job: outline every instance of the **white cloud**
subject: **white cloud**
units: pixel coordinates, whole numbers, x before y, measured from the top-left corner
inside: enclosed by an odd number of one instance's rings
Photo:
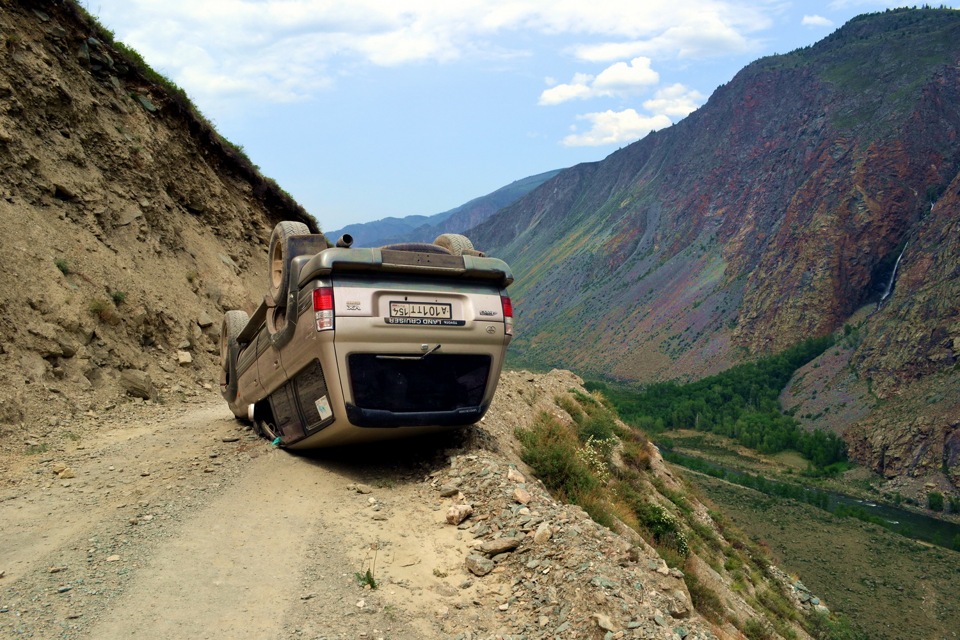
[[[819,15],[804,15],[801,22],[802,26],[823,27],[833,27],[834,23],[829,19]]]
[[[704,103],[706,97],[698,91],[689,89],[678,83],[658,90],[653,98],[643,102],[643,108],[652,113],[665,116],[683,118],[691,113]]]
[[[643,57],[634,58],[629,64],[622,62],[618,62],[601,71],[596,77],[580,73],[576,74],[570,83],[556,85],[542,92],[538,104],[546,106],[559,104],[574,99],[586,99],[598,97],[625,96],[644,89],[659,82],[659,74],[651,68],[651,59]]]
[[[597,146],[633,142],[656,130],[668,127],[673,123],[666,115],[645,116],[632,109],[627,109],[619,112],[608,110],[603,112],[591,113],[578,116],[578,120],[587,120],[590,124],[590,129],[582,133],[573,133],[565,137],[562,141],[563,145],[572,147],[579,146]]]
[[[606,0],[592,3],[579,0],[363,0],[163,0],[86,0],[87,8],[117,33],[118,38],[140,51],[154,66],[199,97],[245,92],[262,100],[283,101],[302,99],[332,82],[331,68],[345,69],[364,64],[391,66],[425,62],[446,63],[468,56],[507,58],[518,54],[509,35],[517,33],[551,37],[580,38],[608,43],[581,47],[576,54],[589,61],[616,61],[660,54],[688,58],[745,50],[753,45],[749,35],[771,25],[763,10],[744,0],[673,0],[668,4],[634,0]],[[610,70],[610,75],[623,71],[618,87],[639,86],[653,70],[632,66]],[[574,89],[557,90],[575,95],[583,91],[573,83]]]
[[[659,80],[659,74],[651,68],[651,59],[644,57],[636,57],[628,64],[624,62],[618,62],[604,70],[597,76],[593,83],[594,89],[600,92],[612,93],[627,92],[635,89],[657,84]]]

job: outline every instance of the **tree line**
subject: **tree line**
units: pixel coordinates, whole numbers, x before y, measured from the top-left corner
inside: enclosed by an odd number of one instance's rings
[[[778,397],[797,369],[814,359],[835,343],[832,335],[806,340],[778,354],[733,367],[716,375],[686,384],[671,381],[647,385],[638,391],[615,387],[602,382],[587,382],[587,389],[601,391],[614,405],[623,420],[632,426],[649,433],[685,428],[714,433],[732,438],[740,444],[765,454],[791,450],[799,452],[820,472],[835,470],[846,458],[846,444],[833,433],[821,430],[807,431],[801,428],[797,420],[781,411]]]

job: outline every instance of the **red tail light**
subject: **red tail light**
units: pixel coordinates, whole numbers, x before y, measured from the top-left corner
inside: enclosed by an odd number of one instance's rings
[[[501,295],[502,308],[505,326],[504,329],[505,334],[511,336],[513,335],[513,308],[511,299],[505,295]]]
[[[315,313],[317,331],[322,331],[334,329],[334,304],[333,291],[332,287],[320,287],[313,290],[313,305]]]

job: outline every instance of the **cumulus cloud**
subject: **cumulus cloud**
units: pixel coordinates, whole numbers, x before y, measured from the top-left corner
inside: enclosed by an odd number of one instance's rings
[[[542,92],[538,104],[546,106],[559,104],[570,100],[629,95],[659,82],[659,74],[651,68],[651,59],[643,57],[633,58],[630,63],[618,62],[608,67],[595,76],[580,73],[576,74],[571,82],[554,86]]]
[[[508,36],[517,33],[607,42],[579,48],[576,53],[582,60],[611,62],[660,55],[688,58],[750,49],[750,34],[770,26],[765,11],[744,0],[673,0],[668,4],[619,0],[590,3],[567,0],[491,0],[463,2],[444,0],[353,0],[344,3],[327,0],[127,0],[86,0],[87,9],[96,15],[109,15],[108,24],[121,40],[135,47],[157,68],[185,86],[187,78],[200,84],[185,87],[194,95],[249,91],[260,99],[283,101],[302,99],[336,78],[330,69],[362,65],[395,66],[416,63],[447,63],[468,56],[508,57],[518,54]],[[618,87],[641,85],[651,69],[624,63],[608,74]],[[583,88],[572,82],[570,87],[556,90],[556,96],[581,96]],[[204,62],[201,68],[194,67],[198,58]]]
[[[801,22],[802,26],[821,27],[833,27],[834,23],[829,19],[819,15],[804,15]]]
[[[578,120],[586,120],[590,126],[588,130],[582,133],[574,132],[562,139],[562,144],[569,147],[586,146],[597,146],[621,143],[627,143],[635,141],[654,131],[670,126],[672,122],[666,115],[645,116],[632,109],[617,112],[610,110],[602,112],[590,113],[578,116]]]
[[[643,102],[643,108],[652,113],[673,117],[682,118],[688,115],[704,103],[706,97],[698,91],[689,89],[682,84],[678,83],[658,90],[653,98]]]

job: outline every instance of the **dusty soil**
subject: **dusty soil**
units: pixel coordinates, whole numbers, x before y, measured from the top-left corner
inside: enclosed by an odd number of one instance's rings
[[[494,407],[480,425],[444,436],[368,448],[298,455],[276,448],[233,419],[223,402],[211,393],[168,405],[131,401],[24,436],[24,450],[4,452],[0,508],[0,636],[34,638],[365,638],[624,637],[675,638],[678,628],[689,638],[716,637],[690,608],[680,575],[671,575],[658,556],[594,524],[580,509],[552,501],[535,481],[521,482],[512,431],[531,411],[578,382],[569,372],[554,372],[546,376],[508,373]],[[513,559],[502,553],[490,575],[474,576],[464,564],[481,542],[514,535],[524,542]],[[459,527],[445,521],[452,503],[471,502],[476,514]],[[534,548],[534,530],[546,521],[553,539]],[[509,498],[516,487],[525,487],[533,496],[527,506]],[[378,588],[365,587],[357,577],[369,571]]]

